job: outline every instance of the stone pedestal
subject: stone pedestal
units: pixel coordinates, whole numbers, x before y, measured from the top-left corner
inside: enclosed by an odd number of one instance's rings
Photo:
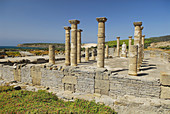
[[[51,64],[55,64],[55,46],[53,45],[49,45],[49,63]]]
[[[109,56],[109,47],[110,46],[106,45],[105,53],[105,57],[108,58]]]
[[[96,50],[92,49],[92,55],[91,60],[95,60],[95,51]]]
[[[130,51],[130,47],[132,44],[132,36],[129,36],[129,44],[128,49],[129,47],[129,51],[128,54]]]
[[[140,66],[140,62],[141,64],[140,60],[141,62],[141,56],[142,58],[141,53],[141,40],[142,36],[141,31],[142,33],[141,28],[142,22],[135,22],[133,23],[135,27],[134,38],[134,45],[137,45],[138,47],[138,57],[137,68],[139,72]]]
[[[77,20],[69,20],[69,22],[71,25],[71,66],[77,66],[77,24],[78,24],[81,22]]]
[[[123,42],[122,48],[121,57],[126,58],[127,57],[126,46],[125,42]]]
[[[80,29],[78,30],[77,31],[77,63],[81,63],[81,32],[84,31]]]
[[[98,22],[98,37],[97,52],[97,67],[99,68],[103,68],[104,67],[104,63],[105,51],[105,23],[107,20],[107,18],[103,17],[99,17],[101,18],[96,18],[96,19]]]
[[[129,69],[128,74],[130,75],[137,76],[137,60],[138,50],[138,46],[136,45],[131,45],[130,47],[129,60]]]
[[[120,37],[117,37],[117,57],[121,56],[120,55]]]
[[[70,31],[71,27],[64,27],[65,31],[65,65],[68,66],[70,65]]]
[[[89,60],[89,48],[87,46],[85,49],[85,62],[88,62]]]

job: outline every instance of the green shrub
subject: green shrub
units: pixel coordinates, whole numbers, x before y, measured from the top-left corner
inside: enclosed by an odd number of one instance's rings
[[[12,87],[2,87],[1,85],[0,90],[1,90],[0,95],[0,113],[14,113],[12,114],[19,113],[27,113],[25,114],[33,113],[76,113],[80,114],[89,113],[89,114],[94,113],[105,113],[112,114],[116,113],[109,107],[102,104],[97,103],[97,104],[93,101],[89,101],[77,99],[73,102],[67,101],[69,102],[65,102],[57,97],[57,96],[51,93],[47,93],[47,92],[43,90],[39,90],[38,92],[25,91],[21,90],[13,90]]]

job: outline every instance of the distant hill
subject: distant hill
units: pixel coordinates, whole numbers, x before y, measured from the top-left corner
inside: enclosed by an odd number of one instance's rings
[[[162,42],[170,41],[170,35],[165,36],[155,37],[145,38],[145,47],[146,49],[149,45],[150,46],[151,43]],[[117,43],[117,41],[115,40],[113,41],[109,41],[105,43],[109,45],[109,47],[116,47]],[[120,45],[124,44],[122,43],[125,42],[128,47],[129,43],[129,40],[127,39],[123,40],[120,40]],[[134,42],[134,37],[132,40],[132,45]]]
[[[55,45],[55,48],[63,48],[66,46],[64,44],[60,43],[25,43],[23,44],[18,44],[17,47],[35,47],[48,48],[50,44],[51,45]]]

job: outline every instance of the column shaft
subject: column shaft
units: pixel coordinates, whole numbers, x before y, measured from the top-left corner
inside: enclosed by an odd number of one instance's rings
[[[70,65],[70,31],[71,27],[64,27],[65,31],[65,65],[68,66]]]
[[[129,44],[128,49],[129,47],[129,54],[130,52],[130,47],[132,44],[132,36],[129,36]]]
[[[119,58],[120,54],[120,37],[117,37],[117,55]]]
[[[142,22],[134,22],[135,29],[134,36],[134,45],[138,45],[138,59],[137,62],[138,60],[137,64],[137,68],[139,72],[141,61],[141,40],[142,36],[141,29]]]
[[[102,68],[104,67],[104,63],[105,51],[105,22],[108,20],[104,17],[100,17],[102,18],[96,18],[96,19],[98,22],[98,37],[97,52],[97,67]]]
[[[109,47],[110,46],[106,45],[105,56],[107,59],[109,56]]]
[[[94,48],[93,50],[92,48],[92,55],[91,60],[95,60]]]
[[[78,30],[77,31],[77,63],[81,63],[81,34],[82,30],[80,29]]]
[[[55,46],[53,45],[49,45],[49,63],[54,64],[55,64]]]
[[[71,66],[77,66],[77,24],[78,24],[81,22],[77,20],[69,20],[69,21],[71,25]]]
[[[87,46],[85,49],[85,62],[88,62],[89,60],[89,48]]]
[[[129,69],[128,74],[130,75],[137,76],[137,60],[138,50],[138,46],[136,45],[131,45],[130,47],[129,60]]]

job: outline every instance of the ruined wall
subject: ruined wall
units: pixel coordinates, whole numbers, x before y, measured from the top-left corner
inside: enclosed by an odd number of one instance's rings
[[[18,65],[16,69],[11,66],[6,66],[8,65],[2,66],[1,64],[0,71],[0,76],[5,80],[11,81],[16,80],[22,82],[30,83],[34,85],[39,85],[49,87],[53,87],[60,91],[61,90],[70,91],[80,93],[99,93],[103,95],[107,95],[116,98],[117,96],[132,95],[138,97],[144,97],[142,98],[148,97],[159,98],[160,96],[161,88],[160,84],[158,80],[150,81],[143,80],[139,79],[135,79],[133,76],[117,74],[118,73],[113,73],[110,71],[105,70],[107,69],[91,69],[85,68],[83,69],[75,67],[50,66],[29,64],[29,65],[24,66],[22,65]]]

